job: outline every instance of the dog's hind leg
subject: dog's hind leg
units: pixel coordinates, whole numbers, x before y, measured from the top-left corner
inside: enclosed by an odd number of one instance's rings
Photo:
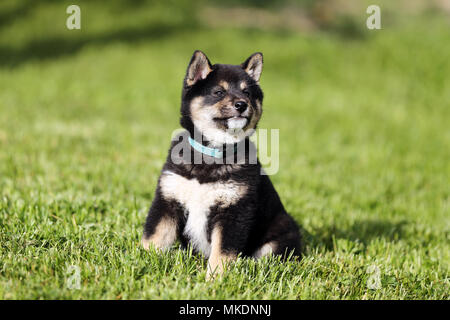
[[[287,258],[292,254],[293,257],[300,257],[302,252],[301,247],[301,236],[298,228],[294,220],[287,213],[279,213],[273,220],[261,244],[253,254],[253,257],[257,259],[270,254],[279,255],[283,256],[283,258]]]
[[[266,243],[260,247],[253,253],[253,257],[257,259],[258,259],[264,256],[272,254],[276,251],[277,247],[276,248],[276,243],[275,241],[271,241]]]

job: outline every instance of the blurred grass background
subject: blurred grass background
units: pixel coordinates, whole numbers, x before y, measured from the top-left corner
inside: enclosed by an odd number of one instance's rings
[[[450,70],[450,1],[287,1],[180,1],[145,0],[35,1],[3,0],[0,4],[0,293],[2,299],[23,298],[154,298],[331,299],[448,299],[449,286]],[[178,124],[182,78],[191,55],[196,48],[205,51],[212,62],[239,64],[256,50],[264,53],[265,63],[261,83],[265,93],[264,114],[259,128],[280,128],[280,171],[271,177],[287,209],[304,228],[307,255],[300,265],[243,261],[222,282],[204,283],[204,261],[176,250],[161,257],[137,248],[141,230],[169,144],[169,137]],[[66,30],[66,7],[72,3],[81,6],[81,30]],[[83,280],[81,290],[69,290],[65,284],[68,265],[81,266]],[[382,30],[366,29],[367,5],[380,5]],[[381,286],[378,290],[367,289],[370,265],[376,265],[381,271]]]

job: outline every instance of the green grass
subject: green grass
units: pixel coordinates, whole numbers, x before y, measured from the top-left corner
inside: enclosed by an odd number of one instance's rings
[[[429,14],[386,25],[379,31],[365,31],[355,39],[331,32],[298,33],[286,30],[261,31],[254,29],[224,28],[210,29],[175,13],[173,18],[165,9],[105,7],[95,0],[85,4],[85,23],[81,31],[67,31],[64,27],[66,3],[49,1],[35,6],[0,25],[0,299],[398,299],[449,299],[450,64],[449,17]],[[175,247],[167,253],[145,252],[138,245],[159,172],[166,156],[171,132],[177,128],[182,78],[193,49],[203,49],[214,62],[240,63],[253,51],[262,51],[266,58],[261,83],[266,96],[261,128],[280,128],[280,171],[271,177],[285,205],[305,232],[306,255],[300,263],[282,263],[274,259],[257,261],[240,259],[222,279],[207,283],[204,259]],[[81,289],[67,288],[68,269],[73,264],[81,269]],[[373,265],[380,271],[381,287],[368,289]],[[0,9],[10,13],[19,2],[6,1]]]

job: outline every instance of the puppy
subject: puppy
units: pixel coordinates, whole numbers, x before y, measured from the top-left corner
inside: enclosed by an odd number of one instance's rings
[[[154,199],[145,222],[142,244],[147,250],[150,245],[158,249],[168,249],[178,239],[183,246],[191,245],[195,251],[204,255],[208,260],[207,276],[212,277],[216,273],[222,273],[226,262],[236,259],[238,255],[258,258],[270,254],[300,257],[301,249],[299,229],[294,220],[287,214],[274,187],[256,159],[256,148],[249,140],[262,114],[263,93],[259,85],[263,62],[262,53],[254,53],[242,65],[212,64],[202,51],[195,51],[188,66],[183,85],[180,122],[185,131],[174,138],[166,161],[159,178]]]

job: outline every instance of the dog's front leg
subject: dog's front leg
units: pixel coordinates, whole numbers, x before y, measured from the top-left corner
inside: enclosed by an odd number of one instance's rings
[[[226,250],[223,245],[223,228],[217,225],[213,229],[211,236],[211,251],[210,256],[208,260],[207,273],[207,279],[213,279],[217,275],[222,274],[227,263],[232,260],[235,260],[237,256],[237,252],[233,250]]]
[[[158,187],[155,198],[149,211],[144,228],[144,233],[142,239],[142,246],[147,250],[151,246],[157,249],[164,250],[170,248],[176,240],[179,227],[180,208],[175,201],[168,201],[163,198]]]

